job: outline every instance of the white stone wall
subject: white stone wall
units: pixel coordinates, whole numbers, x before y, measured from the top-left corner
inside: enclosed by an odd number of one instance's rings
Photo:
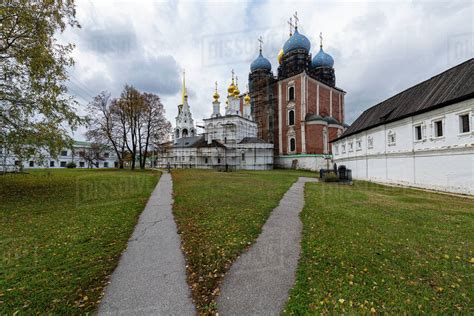
[[[345,165],[352,170],[353,178],[388,183],[400,184],[437,190],[468,194],[474,194],[474,98],[465,101],[367,130],[332,143],[335,162],[339,165]],[[470,122],[470,131],[466,133],[460,133],[460,116],[464,114],[468,114]],[[443,121],[443,137],[435,137],[435,123],[438,119]],[[415,139],[415,128],[420,124],[422,128],[422,140]],[[396,142],[391,142],[389,135],[394,135]]]
[[[171,168],[190,168],[213,169],[224,169],[226,165],[231,169],[244,170],[268,170],[273,168],[273,144],[250,143],[246,144],[228,145],[226,149],[221,147],[203,147],[199,148],[193,147],[186,148],[172,147],[165,153],[160,154],[157,158],[157,167],[162,168],[166,168],[169,161]]]
[[[293,161],[297,159],[297,164],[296,168],[298,169],[314,171],[318,171],[321,169],[333,168],[333,163],[331,159],[330,160],[331,155],[327,155],[327,160],[324,155],[317,155],[303,154],[301,155],[287,155],[277,156],[274,158],[275,164],[275,168],[289,169],[293,168]]]

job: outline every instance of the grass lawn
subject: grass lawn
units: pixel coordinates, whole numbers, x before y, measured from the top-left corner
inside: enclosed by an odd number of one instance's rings
[[[215,299],[219,293],[218,287],[221,279],[232,263],[243,250],[255,241],[271,211],[277,206],[282,196],[296,180],[300,176],[315,176],[315,173],[300,171],[285,170],[234,172],[228,173],[195,169],[173,170],[174,190],[174,215],[181,235],[182,243],[187,260],[188,281],[192,287],[192,293],[200,313],[216,312]]]
[[[0,268],[0,314],[12,314],[18,311],[22,314],[83,314],[94,310],[109,276],[112,272],[142,210],[159,177],[157,172],[139,172],[111,170],[78,170],[63,169],[47,171],[32,171],[28,174],[0,175],[0,252],[2,256]]]
[[[303,224],[302,256],[299,263],[296,283],[284,313],[293,315],[312,314],[366,314],[371,313],[408,314],[431,313],[439,314],[472,313],[474,290],[474,205],[474,199],[463,198],[408,189],[390,187],[357,181],[353,187],[326,183],[306,184],[306,204],[301,216]]]

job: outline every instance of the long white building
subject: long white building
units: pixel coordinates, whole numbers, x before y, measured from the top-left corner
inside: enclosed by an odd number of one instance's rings
[[[69,163],[74,163],[77,168],[111,168],[118,167],[118,161],[114,151],[105,149],[100,152],[99,159],[88,159],[89,151],[92,143],[84,141],[75,141],[72,148],[65,148],[60,152],[58,156],[52,156],[45,151],[36,157],[31,157],[27,159],[21,159],[12,153],[6,148],[0,147],[0,172],[9,171],[17,171],[20,169],[49,168],[66,168]]]
[[[474,130],[473,126],[474,104],[474,58],[463,63],[412,87],[368,109],[338,138],[332,142],[332,150],[335,162],[339,165],[344,165],[351,169],[353,178],[385,183],[397,184],[474,195]]]

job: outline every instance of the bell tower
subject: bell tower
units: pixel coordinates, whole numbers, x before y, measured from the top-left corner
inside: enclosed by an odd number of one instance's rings
[[[174,139],[175,141],[180,138],[187,137],[191,137],[196,135],[194,123],[188,102],[188,98],[185,80],[185,72],[183,69],[182,97],[182,103],[178,107],[178,114],[176,118],[176,124],[174,132]]]

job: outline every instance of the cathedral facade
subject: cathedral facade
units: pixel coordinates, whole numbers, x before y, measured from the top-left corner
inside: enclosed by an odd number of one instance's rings
[[[311,44],[307,37],[300,33],[297,26],[290,31],[290,36],[283,46],[278,55],[278,68],[275,75],[272,70],[271,63],[262,55],[262,46],[258,56],[250,66],[249,83],[252,116],[258,127],[258,137],[274,144],[274,158],[276,167],[289,168],[298,168],[316,170],[327,167],[331,158],[330,141],[337,138],[348,127],[344,122],[344,100],[345,92],[336,86],[336,81],[333,58],[323,50],[322,39],[317,53],[312,58],[311,49]]]
[[[176,118],[176,126],[174,130],[173,142],[163,145],[157,153],[155,165],[162,168],[195,168],[225,170],[267,170],[273,168],[273,144],[262,140],[257,137],[257,125],[251,115],[250,95],[241,93],[232,73],[232,80],[227,90],[227,96],[222,114],[221,109],[220,96],[216,88],[213,97],[211,117],[203,119],[204,126],[199,126],[205,130],[197,136],[189,104],[188,104],[185,84],[183,80],[182,104],[178,105],[178,114]]]

